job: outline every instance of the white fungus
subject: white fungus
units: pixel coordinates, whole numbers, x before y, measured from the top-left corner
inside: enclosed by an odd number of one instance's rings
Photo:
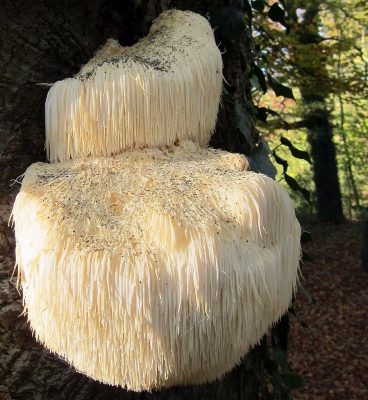
[[[161,14],[153,23],[149,35],[131,47],[122,47],[116,40],[109,40],[81,70],[75,77],[56,82],[49,91],[45,106],[46,146],[50,162],[62,161],[73,158],[91,155],[103,155],[108,156],[135,147],[152,147],[172,144],[178,139],[191,139],[203,145],[208,143],[215,126],[222,86],[222,61],[220,52],[216,45],[211,27],[206,19],[196,13],[170,10]]]
[[[221,88],[221,61],[207,20],[191,12],[169,11],[160,16],[154,23],[149,36],[127,50],[111,40],[81,71],[77,77],[56,83],[49,93],[46,106],[47,144],[52,164],[36,163],[27,168],[12,214],[16,239],[16,258],[26,314],[35,337],[49,349],[65,359],[79,371],[99,381],[136,391],[149,390],[176,385],[210,382],[228,372],[287,310],[296,287],[300,249],[300,229],[291,200],[281,185],[266,176],[247,171],[248,163],[244,156],[205,147],[215,124]]]
[[[114,157],[81,159],[55,164],[34,163],[27,171],[13,210],[17,244],[16,255],[23,289],[26,312],[37,339],[71,363],[78,370],[97,380],[137,391],[181,384],[207,382],[219,377],[234,366],[249,349],[288,308],[297,278],[300,230],[290,198],[278,183],[262,175],[244,171],[244,156],[211,149],[205,150],[190,141],[180,145],[165,148],[127,151]]]

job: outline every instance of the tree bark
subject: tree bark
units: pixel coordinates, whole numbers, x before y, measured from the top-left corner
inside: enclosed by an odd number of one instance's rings
[[[14,265],[14,242],[11,229],[7,227],[7,221],[19,184],[9,189],[9,183],[23,172],[34,161],[45,161],[44,142],[44,104],[47,88],[37,84],[51,83],[76,73],[79,69],[109,37],[117,38],[122,45],[131,45],[147,33],[151,22],[164,8],[171,7],[189,9],[206,15],[211,2],[184,1],[132,0],[123,2],[116,0],[83,0],[75,1],[27,0],[5,0],[0,3],[0,85],[0,181],[1,205],[0,240],[0,398],[27,400],[49,400],[76,399],[80,400],[143,399],[258,399],[259,382],[253,369],[262,363],[262,347],[256,347],[247,357],[247,361],[225,376],[223,380],[207,385],[182,387],[151,393],[132,393],[122,389],[100,384],[78,373],[61,359],[49,352],[36,342],[22,313],[21,294],[17,291],[15,278],[9,279]],[[224,56],[224,76],[230,84],[232,96],[251,103],[251,94],[248,76],[252,59],[250,34],[244,42],[246,57],[237,44],[229,45]],[[255,144],[246,140],[242,134],[229,123],[229,114],[225,105],[220,111],[217,130],[212,141],[213,145],[230,151],[249,152]],[[249,137],[255,142],[257,137],[252,116],[249,127]]]

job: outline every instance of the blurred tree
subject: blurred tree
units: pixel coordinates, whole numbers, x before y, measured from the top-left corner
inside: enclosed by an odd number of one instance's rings
[[[316,192],[316,203],[317,217],[322,221],[340,222],[344,219],[339,181],[338,176],[335,146],[333,140],[333,132],[330,114],[326,103],[330,90],[330,81],[326,65],[327,54],[318,46],[322,39],[320,35],[320,23],[319,18],[320,4],[315,2],[303,2],[299,7],[293,3],[288,9],[293,28],[293,33],[297,39],[297,43],[292,49],[290,57],[298,67],[302,69],[307,78],[300,81],[299,87],[304,105],[304,117],[306,126],[309,131],[309,140],[311,147],[311,153],[313,158],[314,180]]]

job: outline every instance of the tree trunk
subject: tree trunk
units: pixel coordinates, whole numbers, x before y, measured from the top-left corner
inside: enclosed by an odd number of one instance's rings
[[[1,192],[0,252],[0,398],[35,400],[86,399],[90,400],[135,399],[257,399],[259,389],[259,376],[253,371],[262,361],[262,347],[256,347],[247,357],[247,362],[236,368],[221,381],[206,385],[175,388],[154,393],[132,393],[122,389],[100,384],[78,373],[55,355],[49,352],[36,342],[22,313],[21,295],[16,289],[15,278],[9,279],[14,265],[14,242],[11,231],[7,226],[7,221],[18,185],[9,190],[9,183],[23,172],[34,161],[45,161],[44,142],[44,103],[47,89],[38,83],[50,83],[76,73],[79,69],[109,37],[117,38],[122,45],[131,45],[147,33],[151,22],[165,7],[172,7],[189,9],[206,15],[210,1],[186,1],[132,0],[123,2],[116,0],[80,0],[76,2],[69,0],[56,1],[40,0],[5,0],[0,3],[0,82],[1,86],[0,97],[0,186]],[[240,53],[238,44],[229,45],[224,56],[224,76],[231,86],[232,96],[251,102],[250,85],[247,78],[252,60],[250,35],[244,42],[246,55]],[[229,124],[229,115],[226,107],[221,108],[218,127],[212,145],[233,151],[246,152],[255,144],[245,140],[243,135]],[[253,119],[250,118],[249,137],[256,141]]]
[[[323,109],[315,109],[306,116],[309,124],[309,140],[311,147],[311,152],[313,160],[313,168],[315,185],[317,218],[321,221],[332,222],[340,222],[344,220],[342,205],[341,194],[338,176],[335,146],[333,142],[333,134],[328,111]]]

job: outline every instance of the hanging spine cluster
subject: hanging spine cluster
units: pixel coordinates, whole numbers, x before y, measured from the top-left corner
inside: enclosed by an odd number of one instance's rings
[[[202,145],[207,145],[215,127],[222,87],[222,60],[208,23],[203,17],[184,14],[182,20],[178,19],[175,13],[167,13],[153,25],[149,35],[130,48],[124,48],[111,39],[75,77],[56,82],[49,91],[45,105],[46,145],[49,161],[54,162],[92,155],[99,156],[110,156],[135,147],[155,147],[173,144],[176,140],[191,139]],[[172,18],[179,21],[176,25],[172,26]]]
[[[80,371],[100,381],[138,391],[182,384],[208,382],[220,377],[237,363],[287,309],[296,287],[300,230],[290,198],[277,182],[256,173],[243,173],[242,156],[185,145],[173,148],[167,156],[155,149],[128,151],[111,159],[96,157],[59,164],[35,164],[27,171],[21,194],[17,198],[13,212],[17,237],[17,256],[27,314],[38,340],[66,359]],[[96,185],[97,179],[104,183]]]

